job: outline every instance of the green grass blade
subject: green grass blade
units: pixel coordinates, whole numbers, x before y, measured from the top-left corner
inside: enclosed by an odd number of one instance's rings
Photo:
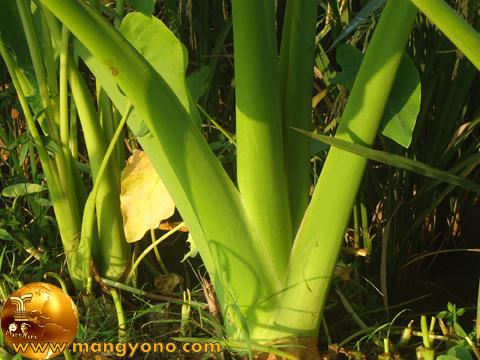
[[[412,171],[422,175],[463,187],[468,190],[476,192],[480,192],[480,186],[472,181],[460,176],[452,174],[446,171],[438,169],[423,163],[398,155],[386,153],[382,151],[374,150],[363,146],[327,136],[308,132],[299,129],[295,129],[304,134],[330,145],[349,152],[355,154],[362,156],[368,159],[380,162],[389,165]]]

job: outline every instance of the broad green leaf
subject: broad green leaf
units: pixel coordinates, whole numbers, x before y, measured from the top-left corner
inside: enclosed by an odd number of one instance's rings
[[[461,308],[457,310],[457,316],[461,316],[467,311],[463,308]]]
[[[357,15],[343,31],[339,35],[335,40],[331,47],[326,51],[328,52],[334,47],[344,38],[351,32],[357,28],[361,24],[374,12],[388,0],[371,0]]]
[[[192,74],[186,78],[186,84],[191,96],[193,103],[197,103],[200,98],[205,92],[208,86],[206,82],[210,72],[210,68],[207,66],[202,66],[200,70]]]
[[[184,257],[181,261],[182,262],[183,262],[188,258],[190,257],[193,258],[198,254],[198,250],[194,241],[190,233],[189,232],[188,239],[186,240],[189,244],[190,242],[190,250]]]
[[[145,15],[150,17],[152,14],[155,3],[155,0],[128,0],[129,3],[139,12]]]
[[[13,197],[24,196],[41,192],[48,190],[48,188],[37,184],[33,184],[22,183],[9,186],[3,189],[2,194],[3,196],[8,197]]]
[[[12,235],[10,234],[5,230],[0,228],[0,239],[1,239],[9,241],[13,241],[14,239]]]
[[[451,311],[449,312],[454,313],[456,310],[456,306],[449,302],[448,301],[447,306],[448,311]]]
[[[449,349],[446,354],[447,356],[451,356],[457,358],[461,360],[473,360],[473,358],[469,350],[462,346],[458,346],[458,345]]]
[[[379,129],[381,133],[407,148],[411,144],[413,130],[420,107],[421,96],[420,79],[418,72],[409,56],[405,53],[400,64],[383,116]],[[346,84],[351,91],[363,58],[363,53],[354,46],[343,44],[337,49],[337,61],[342,67],[344,71],[342,76],[340,72],[331,82],[342,85]]]
[[[348,87],[347,81],[345,76],[344,72],[338,72],[334,77],[329,79],[330,81],[330,83],[345,86],[343,87]]]
[[[460,176],[452,174],[446,171],[440,170],[420,162],[409,159],[404,157],[375,150],[356,144],[344,140],[338,139],[324,135],[317,134],[298,129],[294,129],[296,130],[330,145],[338,148],[364,157],[368,159],[380,162],[389,165],[416,172],[416,173],[456,185],[460,186],[468,190],[476,192],[480,192],[480,186],[474,182]]]
[[[436,358],[439,360],[460,360],[460,359],[454,356],[446,355],[441,355]]]
[[[447,319],[451,317],[451,314],[450,313],[446,311],[443,311],[439,313],[436,317],[442,319]]]
[[[417,117],[420,110],[421,92],[420,78],[417,70],[413,62],[405,52],[397,73],[388,102],[385,109],[382,121],[380,125],[379,130],[382,134],[390,138],[406,148],[410,145]]]
[[[175,209],[175,205],[166,188],[146,154],[142,151],[138,150],[134,150],[134,154],[129,158],[128,163],[122,173],[121,184],[121,209],[124,220],[124,229],[127,242],[134,242],[140,240],[148,230],[158,228],[161,221],[173,215]]]
[[[467,337],[467,335],[463,328],[462,329],[461,325],[456,322],[454,322],[454,326],[455,332],[459,337],[463,338]]]
[[[337,51],[337,60],[338,64],[342,66],[343,72],[348,89],[351,91],[353,87],[355,79],[359,70],[361,63],[363,59],[364,55],[360,50],[355,47],[351,45],[346,44],[342,44]]]
[[[179,99],[199,128],[201,127],[201,119],[188,91],[185,79],[188,62],[188,53],[185,47],[179,40],[166,26],[163,22],[154,17],[148,17],[140,13],[130,13],[124,19],[121,26],[120,31],[125,37],[145,58],[164,79],[175,93]],[[113,60],[106,60],[109,61],[113,64]]]

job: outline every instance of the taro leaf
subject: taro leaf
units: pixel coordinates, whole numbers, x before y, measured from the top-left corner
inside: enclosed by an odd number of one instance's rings
[[[181,261],[182,262],[183,262],[190,257],[193,258],[198,254],[198,249],[190,233],[189,232],[188,238],[186,241],[190,243],[190,250],[184,257]]]
[[[188,53],[185,47],[179,40],[166,26],[163,22],[154,17],[148,17],[138,12],[128,14],[123,21],[121,26],[120,31],[131,44],[136,48],[164,79],[172,89],[189,113],[199,129],[201,128],[201,119],[197,109],[190,96],[185,79],[188,62]]]
[[[344,72],[338,72],[334,77],[329,79],[329,80],[331,84],[341,85],[345,87],[348,87],[347,81],[345,76]]]
[[[460,360],[460,359],[454,356],[446,355],[441,355],[437,357],[437,360]]]
[[[355,79],[358,73],[361,63],[363,59],[364,55],[360,50],[355,47],[351,45],[346,44],[342,44],[337,51],[337,60],[338,64],[342,66],[343,72],[348,89],[351,91],[353,87]],[[337,76],[333,79],[336,79],[338,75]]]
[[[129,0],[128,2],[139,12],[145,15],[150,17],[152,14],[155,3],[155,0]]]
[[[48,190],[48,188],[37,184],[18,183],[20,184],[17,184],[5,187],[2,192],[2,195],[6,197],[13,197],[24,196],[41,192]]]
[[[192,74],[186,78],[186,84],[191,96],[193,103],[197,103],[200,98],[205,92],[208,86],[206,82],[209,75],[210,69],[208,66],[202,66],[200,70]]]
[[[480,185],[470,180],[460,176],[452,174],[446,171],[440,170],[420,162],[401,156],[371,149],[366,147],[343,140],[334,138],[324,135],[317,134],[294,128],[294,129],[311,137],[314,138],[345,151],[362,156],[368,159],[380,162],[392,166],[416,172],[418,174],[430,177],[434,179],[460,186],[468,190],[480,193]]]
[[[462,346],[457,345],[449,349],[446,354],[447,356],[451,356],[457,358],[461,360],[473,360],[473,358],[468,349]]]
[[[14,239],[12,235],[10,234],[5,230],[0,228],[0,239],[1,239],[9,241],[13,241]]]
[[[129,158],[128,163],[122,173],[120,198],[121,202],[121,209],[124,221],[124,227],[126,239],[129,243],[140,240],[148,230],[158,228],[161,221],[168,218],[173,215],[175,207],[174,203],[158,174],[147,156],[144,152],[136,149],[133,155]]]
[[[420,109],[421,97],[421,93],[420,78],[417,69],[408,55],[404,53],[387,103],[379,130],[383,134],[406,148],[410,145],[417,117]]]
[[[379,130],[384,135],[390,138],[406,148],[410,145],[417,116],[420,110],[421,92],[419,75],[412,61],[408,55],[404,53],[387,103]],[[355,79],[363,59],[363,55],[360,50],[351,45],[343,44],[337,49],[337,62],[342,66],[344,79],[339,73],[331,82],[343,85],[346,83],[349,90],[352,90]]]
[[[335,40],[331,47],[326,51],[328,52],[334,47],[345,37],[354,30],[361,24],[374,12],[388,0],[371,0],[357,15],[343,31],[339,35]]]

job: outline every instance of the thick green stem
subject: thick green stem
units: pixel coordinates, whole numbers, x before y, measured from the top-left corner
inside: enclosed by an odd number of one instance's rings
[[[256,0],[232,1],[232,9],[235,50],[236,111],[238,186],[247,207],[255,220],[275,267],[277,276],[283,279],[292,242],[291,221],[287,193],[287,185],[283,154],[282,127],[278,82],[278,62],[273,49],[277,45],[271,43],[271,34],[275,29],[266,7],[265,2]]]
[[[358,156],[331,148],[311,202],[308,208],[293,247],[286,279],[274,314],[266,332],[262,334],[263,339],[268,340],[285,337],[317,337],[321,315],[340,250],[355,198],[365,170],[366,160]],[[346,107],[336,137],[369,147],[374,141],[393,82],[409,36],[416,13],[415,7],[407,0],[389,0],[370,44],[356,79],[355,84]],[[329,214],[317,216],[327,209]]]
[[[310,172],[310,160],[311,140],[289,127],[293,127],[311,131],[312,127],[312,102],[313,70],[315,46],[315,39],[318,2],[314,0],[288,0],[280,57],[280,84],[282,101],[281,101],[285,127],[285,159],[288,182],[289,200],[294,234],[297,232],[309,203]]]
[[[123,117],[111,141],[100,166],[93,188],[86,203],[82,226],[81,244],[78,252],[80,272],[83,279],[86,282],[91,273],[90,259],[91,258],[95,226],[95,213],[97,198],[102,180],[102,178],[107,168],[107,165],[111,162],[110,158],[115,149],[116,143],[121,133],[133,105],[129,102],[126,109]]]
[[[280,279],[256,226],[239,193],[214,155],[185,108],[165,81],[127,41],[99,15],[93,11],[82,1],[41,0],[70,30],[89,50],[99,60],[91,61],[92,56],[85,52],[84,60],[97,65],[97,77],[106,74],[106,81],[114,81],[131,100],[152,133],[147,138],[153,138],[155,145],[149,147],[151,159],[189,227],[212,279],[224,311],[228,304],[236,303],[251,324],[264,324],[268,322],[273,301],[272,295],[277,294],[280,289]],[[230,336],[239,336],[227,314],[227,330]],[[122,97],[114,85],[109,91],[109,95]],[[138,128],[138,117],[131,122]]]

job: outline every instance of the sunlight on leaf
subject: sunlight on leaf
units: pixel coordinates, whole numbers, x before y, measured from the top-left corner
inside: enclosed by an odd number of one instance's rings
[[[421,91],[419,74],[413,62],[408,55],[404,53],[387,103],[379,130],[384,135],[395,141],[399,144],[407,148],[411,142],[416,119],[420,109]],[[353,87],[355,79],[362,63],[364,55],[360,50],[351,45],[343,44],[337,49],[337,61],[342,67],[344,71],[336,75],[330,82],[347,87],[351,91]]]
[[[158,228],[161,221],[173,215],[175,207],[175,205],[166,188],[149,159],[143,151],[138,150],[134,150],[134,154],[129,158],[127,166],[122,172],[121,189],[121,209],[124,220],[124,229],[127,242],[134,242],[140,240],[148,230]]]

